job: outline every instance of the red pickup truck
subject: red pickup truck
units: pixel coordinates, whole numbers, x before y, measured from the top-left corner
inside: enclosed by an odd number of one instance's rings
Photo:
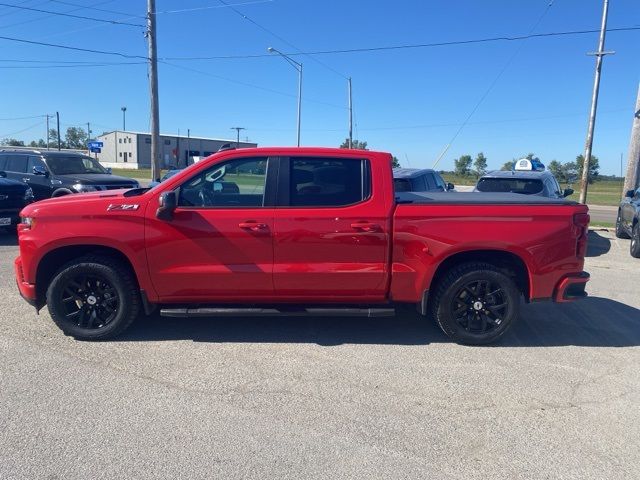
[[[47,303],[53,321],[67,334],[79,339],[108,339],[124,331],[138,315],[159,309],[162,316],[240,316],[255,315],[392,316],[398,304],[415,304],[420,314],[431,316],[454,341],[471,344],[489,343],[502,336],[517,317],[521,301],[570,301],[585,296],[585,285],[589,277],[583,270],[589,218],[587,207],[562,199],[533,198],[515,194],[454,193],[394,193],[390,154],[356,150],[309,148],[256,148],[224,151],[203,160],[153,188],[86,193],[38,202],[24,208],[19,233],[20,256],[15,260],[15,273],[21,295],[39,310]]]

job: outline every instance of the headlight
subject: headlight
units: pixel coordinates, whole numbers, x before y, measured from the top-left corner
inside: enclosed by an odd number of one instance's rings
[[[30,187],[25,191],[24,198],[24,200],[29,202],[33,200],[34,196],[33,191]]]
[[[96,187],[88,185],[79,184],[75,184],[72,188],[77,192],[81,193],[86,192],[90,192],[95,191],[98,189]]]
[[[35,219],[32,217],[22,217],[21,220],[21,229],[24,230],[28,230],[34,228],[35,224]]]

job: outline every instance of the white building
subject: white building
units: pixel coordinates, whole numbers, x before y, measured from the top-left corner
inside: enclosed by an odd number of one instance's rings
[[[147,133],[126,131],[112,131],[99,136],[95,140],[103,142],[102,152],[97,154],[97,158],[104,167],[136,169],[151,167],[151,135]],[[174,167],[183,167],[192,163],[194,159],[203,158],[216,152],[224,145],[236,146],[236,140],[217,139],[171,135],[160,135],[161,168]],[[236,147],[241,148],[248,148],[257,147],[256,143],[241,142]]]

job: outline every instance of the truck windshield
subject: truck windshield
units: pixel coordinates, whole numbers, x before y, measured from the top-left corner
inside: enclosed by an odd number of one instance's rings
[[[47,166],[52,173],[56,175],[79,174],[107,174],[108,172],[95,160],[89,157],[77,156],[52,156],[47,158]]]
[[[477,185],[477,190],[481,192],[496,192],[528,194],[537,194],[543,191],[543,184],[541,180],[537,179],[507,178],[481,178]]]

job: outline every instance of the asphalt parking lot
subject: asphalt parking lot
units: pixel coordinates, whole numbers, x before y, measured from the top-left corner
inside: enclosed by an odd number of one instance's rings
[[[637,479],[640,462],[640,262],[628,254],[628,240],[617,240],[607,231],[591,231],[587,270],[591,272],[590,298],[570,305],[537,304],[524,306],[522,319],[497,346],[463,347],[449,342],[436,326],[408,312],[392,319],[148,319],[137,322],[120,340],[107,343],[82,343],[66,337],[53,325],[45,309],[39,317],[17,294],[11,266],[17,250],[15,237],[0,233],[0,478],[57,479],[118,478],[388,478],[481,479],[490,478]]]

